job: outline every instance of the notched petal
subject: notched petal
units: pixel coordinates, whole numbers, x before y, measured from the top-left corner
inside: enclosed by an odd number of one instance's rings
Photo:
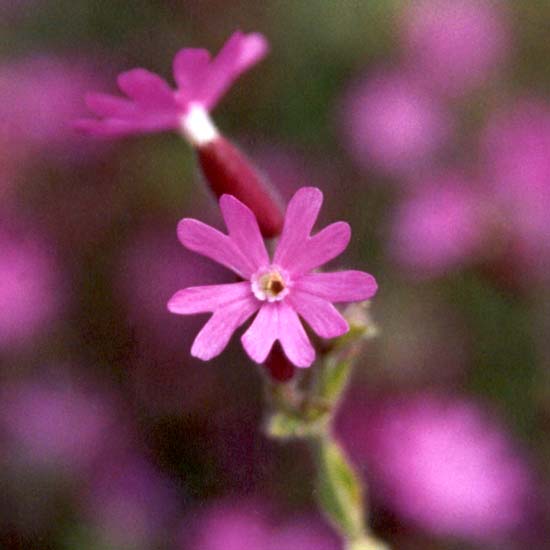
[[[308,293],[333,302],[350,302],[366,300],[371,298],[376,294],[378,287],[375,278],[371,275],[365,272],[353,270],[327,273],[311,273],[303,275],[294,283],[297,290]]]

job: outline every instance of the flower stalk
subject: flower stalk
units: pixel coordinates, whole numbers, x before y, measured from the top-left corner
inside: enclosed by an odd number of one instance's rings
[[[347,550],[387,550],[387,547],[372,537],[368,525],[368,513],[366,503],[366,489],[346,454],[334,436],[332,426],[338,407],[350,379],[354,364],[365,342],[376,334],[376,329],[368,316],[368,302],[349,306],[344,315],[350,325],[350,332],[334,341],[321,358],[318,365],[307,373],[313,373],[311,377],[302,380],[300,385],[295,378],[289,382],[267,381],[267,387],[271,410],[265,425],[266,436],[279,440],[302,439],[308,441],[314,457],[317,471],[316,492],[320,508],[345,542]]]
[[[371,537],[366,519],[365,490],[353,466],[333,435],[332,425],[337,408],[351,376],[352,368],[365,340],[375,334],[364,303],[348,307],[344,318],[333,303],[361,302],[372,297],[378,289],[373,275],[360,271],[319,272],[319,268],[343,252],[351,239],[351,229],[346,222],[336,222],[311,235],[323,201],[321,190],[303,186],[291,199],[283,216],[282,206],[248,158],[219,132],[210,116],[211,111],[228,91],[236,79],[262,59],[268,51],[267,40],[259,33],[244,34],[236,31],[215,57],[202,48],[183,48],[173,59],[174,88],[157,75],[139,67],[120,74],[117,81],[122,97],[102,93],[88,94],[85,100],[95,117],[75,121],[75,127],[95,136],[114,137],[170,130],[177,132],[195,149],[204,176],[219,202],[227,234],[194,219],[185,218],[178,224],[178,236],[183,246],[226,267],[239,277],[239,282],[184,288],[175,293],[166,305],[170,311],[181,316],[207,312],[212,314],[193,342],[190,355],[206,361],[220,355],[236,330],[255,316],[240,340],[250,358],[265,367],[268,393],[272,411],[266,424],[266,435],[276,439],[301,438],[309,441],[317,463],[317,492],[322,510],[345,541],[347,550],[382,550],[383,546]],[[302,377],[294,377],[296,370],[310,367],[316,358],[316,351],[302,321],[319,337],[330,342],[319,350],[321,359],[317,368],[306,371]],[[272,257],[268,252],[264,239],[280,236]]]

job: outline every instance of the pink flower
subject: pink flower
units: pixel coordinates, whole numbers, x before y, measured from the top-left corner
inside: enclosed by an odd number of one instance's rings
[[[505,2],[495,2],[491,0],[421,0],[407,3],[401,18],[402,44],[412,66],[425,82],[436,90],[451,96],[459,96],[470,92],[490,79],[502,65],[510,51],[511,41]]]
[[[114,409],[108,399],[95,392],[91,392],[81,388],[74,388],[67,384],[49,384],[39,381],[5,387],[1,397],[3,407],[0,422],[3,432],[9,436],[9,441],[32,464],[63,468],[67,472],[81,472],[90,466],[103,450],[112,431],[111,420]]]
[[[31,339],[47,332],[61,315],[65,304],[65,281],[53,245],[42,238],[36,238],[30,231],[15,229],[11,231],[0,227],[0,349],[21,346],[29,343]]]
[[[260,233],[257,221],[251,210],[233,196],[223,195],[219,201],[229,236],[195,219],[183,219],[178,226],[178,236],[184,246],[221,264],[235,272],[243,281],[235,283],[187,288],[176,293],[168,303],[168,309],[176,314],[213,313],[194,341],[190,354],[207,361],[222,352],[235,330],[259,310],[258,314],[241,339],[246,352],[255,362],[264,363],[274,343],[278,340],[289,360],[299,367],[309,367],[315,358],[315,352],[298,316],[302,317],[321,338],[333,338],[346,333],[350,326],[331,303],[365,300],[372,297],[378,288],[372,275],[358,271],[344,271],[333,273],[312,273],[311,271],[341,254],[347,246],[352,232],[346,222],[334,222],[315,235],[310,234],[321,207],[323,196],[319,189],[311,187],[300,188],[291,200],[287,208],[283,232],[271,262]]]
[[[245,35],[237,30],[229,39],[215,58],[211,59],[210,53],[206,49],[185,48],[179,51],[174,59],[173,70],[177,88],[175,92],[161,77],[142,68],[138,68],[119,74],[118,87],[128,98],[122,98],[100,93],[88,94],[86,98],[87,105],[100,119],[84,119],[77,122],[77,128],[96,135],[115,136],[180,129],[192,143],[203,143],[217,136],[217,131],[209,118],[208,113],[227,91],[235,79],[264,57],[268,49],[267,42],[261,34],[253,33]]]
[[[524,97],[492,113],[480,139],[480,153],[487,162],[495,193],[515,207],[526,202],[536,204],[547,201],[550,194],[550,132],[550,103],[531,97]]]
[[[169,527],[180,512],[177,496],[177,490],[170,480],[166,477],[144,458],[134,452],[117,454],[109,460],[102,461],[96,475],[90,483],[90,489],[84,504],[84,515],[90,528],[94,533],[100,547],[121,548],[140,548],[169,547],[165,540]]]
[[[308,514],[290,519],[282,518],[265,502],[255,499],[234,498],[216,502],[198,515],[196,510],[192,515],[190,525],[184,525],[181,535],[181,547],[195,550],[239,550],[243,548],[251,550],[335,550],[340,547],[334,535],[314,516]]]
[[[389,245],[390,253],[399,265],[413,271],[416,277],[434,277],[439,276],[469,263],[478,256],[484,244],[485,232],[483,216],[483,203],[470,182],[452,174],[443,174],[414,195],[406,198],[399,206],[392,221],[392,231]]]
[[[451,132],[452,123],[449,114],[441,103],[435,97],[420,86],[416,78],[402,71],[385,71],[375,75],[369,75],[354,84],[344,99],[341,121],[342,133],[345,145],[360,167],[368,171],[374,167],[391,174],[404,174],[427,164],[439,151],[448,140]]]
[[[474,541],[497,541],[526,526],[536,512],[537,496],[528,462],[500,426],[476,402],[434,393],[422,393],[413,395],[393,396],[380,402],[370,401],[366,407],[364,397],[341,415],[343,438],[348,441],[350,450],[360,462],[367,462],[372,489],[375,495],[407,522],[441,536],[454,536]]]
[[[92,86],[97,86],[103,81],[96,72],[94,60],[56,56],[51,54],[36,54],[0,64],[0,141],[7,141],[12,152],[34,156],[39,151],[46,151],[62,158],[79,161],[83,158],[83,153],[93,153],[98,144],[92,145],[86,140],[76,138],[70,126],[72,120],[83,115],[82,95]]]
[[[513,243],[514,266],[521,266],[521,281],[547,280],[550,264],[550,154],[550,104],[533,97],[523,97],[493,113],[481,135],[480,152],[486,163],[487,178],[490,184],[491,199],[500,210],[504,222],[502,228],[506,238]]]
[[[122,98],[100,93],[88,94],[86,100],[88,107],[100,118],[76,120],[75,128],[97,136],[115,136],[171,130],[177,131],[198,151],[198,160],[206,180],[217,197],[229,192],[247,204],[258,217],[263,235],[267,237],[279,236],[282,225],[282,211],[276,197],[242,152],[221,135],[208,114],[227,91],[235,79],[265,56],[269,47],[266,40],[260,33],[244,34],[238,31],[231,36],[217,56],[212,60],[208,51],[202,49],[184,48],[174,58],[173,70],[177,87],[174,91],[162,77],[140,68],[131,70],[119,75],[118,86],[128,98]]]

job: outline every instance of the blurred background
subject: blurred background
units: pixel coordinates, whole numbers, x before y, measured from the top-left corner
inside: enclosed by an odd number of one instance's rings
[[[176,241],[176,223],[186,215],[219,225],[219,214],[200,177],[192,150],[172,133],[101,142],[73,133],[71,121],[86,114],[83,97],[88,90],[115,92],[115,74],[140,65],[169,78],[173,55],[183,46],[202,46],[216,52],[235,29],[264,32],[273,47],[268,58],[242,78],[213,115],[219,127],[251,156],[287,200],[300,185],[316,185],[326,193],[321,223],[345,218],[353,227],[352,244],[334,267],[352,267],[374,273],[381,287],[371,309],[381,335],[364,350],[338,421],[338,435],[370,487],[372,522],[376,533],[398,550],[550,549],[550,71],[550,4],[545,0],[356,0],[200,1],[4,0],[0,1],[0,545],[1,549],[121,550],[341,550],[341,545],[315,508],[312,459],[302,444],[277,445],[262,436],[263,397],[260,370],[245,357],[236,338],[223,356],[206,364],[189,357],[190,344],[205,317],[177,317],[166,312],[166,299],[184,286],[226,281],[226,272],[187,251]]]

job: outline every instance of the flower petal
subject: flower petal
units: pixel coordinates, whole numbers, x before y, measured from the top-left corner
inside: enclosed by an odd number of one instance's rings
[[[73,122],[73,127],[77,130],[84,133],[101,137],[119,137],[137,133],[142,131],[134,122],[118,119],[106,119],[102,120],[94,119],[79,119]]]
[[[243,282],[215,285],[191,287],[176,292],[168,302],[167,307],[170,312],[177,314],[191,314],[207,312],[212,312],[235,301],[241,300],[249,296],[253,297],[249,281],[243,281]]]
[[[139,68],[121,73],[118,77],[117,82],[121,90],[129,97],[137,102],[151,107],[163,109],[175,107],[175,100],[173,92],[164,79],[153,73],[144,69]]]
[[[224,350],[236,329],[240,326],[257,310],[259,303],[255,298],[246,298],[245,299],[236,301],[217,310],[214,313],[198,334],[193,343],[191,350],[191,355],[203,360],[209,360],[218,355]]]
[[[284,351],[289,360],[297,367],[309,367],[315,359],[315,351],[295,310],[285,301],[281,301],[277,303],[278,308],[279,340]]]
[[[290,273],[294,275],[308,272],[322,265],[338,256],[345,250],[349,243],[351,236],[351,227],[345,222],[335,222],[322,230],[314,236],[307,239],[302,249],[296,252],[294,257],[289,259],[285,266]]]
[[[178,225],[178,236],[180,241],[185,247],[211,259],[218,263],[225,266],[244,278],[248,278],[256,271],[255,266],[241,251],[231,238],[210,226],[194,219],[187,218],[180,221]]]
[[[304,275],[294,282],[294,289],[305,292],[333,302],[349,302],[365,300],[370,298],[377,292],[377,284],[373,276],[365,272],[352,270],[329,273],[311,273]]]
[[[259,33],[250,33],[246,35],[240,31],[236,31],[228,40],[216,57],[215,62],[217,69],[225,68],[229,70],[232,69],[233,74],[242,72],[261,60],[267,54],[269,47],[267,41],[263,35]]]
[[[274,263],[288,270],[288,266],[300,251],[302,251],[307,240],[315,223],[322,204],[323,198],[322,192],[318,189],[313,187],[305,187],[298,190],[292,198],[289,203],[286,211],[283,231],[274,256]]]
[[[269,264],[269,257],[255,216],[249,208],[233,196],[225,194],[220,198],[220,206],[230,237],[233,241],[240,249],[254,264],[256,269]]]
[[[274,343],[278,336],[278,304],[274,303],[264,303],[251,325],[243,335],[241,341],[245,350],[250,357],[258,363],[263,363],[266,359]]]
[[[169,114],[163,115],[137,116],[131,119],[107,118],[101,120],[95,119],[82,119],[76,120],[73,124],[74,128],[82,132],[103,137],[119,137],[134,134],[154,132],[162,131],[176,128],[178,123],[177,117]]]
[[[86,104],[89,109],[98,116],[105,117],[125,118],[133,116],[136,112],[136,104],[126,99],[102,93],[88,93],[85,97]]]
[[[210,54],[206,49],[198,48],[184,48],[177,53],[174,59],[173,68],[174,78],[178,87],[178,92],[184,96],[188,101],[192,99],[194,93],[205,74],[210,61]]]
[[[208,109],[213,107],[226,92],[236,78],[264,57],[268,50],[268,45],[264,36],[258,33],[253,33],[246,35],[237,30],[228,40],[210,65],[207,78],[202,82],[200,97],[194,98],[202,103]]]
[[[327,300],[305,293],[293,289],[291,294],[286,299],[294,308],[303,319],[307,322],[317,335],[323,338],[335,338],[344,334],[349,330],[349,326],[347,322],[334,306]]]

